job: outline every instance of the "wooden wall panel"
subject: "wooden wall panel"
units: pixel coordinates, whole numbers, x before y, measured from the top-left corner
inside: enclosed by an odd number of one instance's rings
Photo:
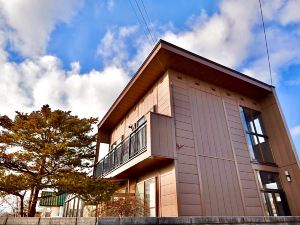
[[[157,177],[158,185],[158,204],[157,202],[158,210],[158,216],[163,217],[177,217],[178,215],[178,210],[177,195],[176,184],[175,167],[173,162],[172,164],[159,168],[159,165],[157,169],[150,171],[145,171],[145,175],[139,177],[136,181],[137,182],[143,181],[154,177]]]
[[[237,102],[223,96],[224,107],[226,112],[228,127],[229,127],[230,137],[236,158],[237,167],[239,172],[240,186],[241,184],[244,203],[245,211],[245,215],[250,216],[258,216],[263,215],[258,188],[255,177],[250,161],[250,157],[247,145],[245,136],[238,105]]]
[[[171,71],[170,76],[170,80],[172,84],[172,99],[176,131],[177,155],[177,167],[179,187],[179,196],[185,196],[186,192],[194,192],[189,194],[198,195],[197,184],[199,189],[200,201],[194,200],[199,198],[195,197],[188,205],[188,200],[184,200],[184,197],[179,197],[180,215],[200,215],[208,216],[221,215],[263,215],[259,194],[256,181],[253,170],[250,163],[250,159],[242,125],[238,105],[241,103],[247,106],[255,109],[259,108],[259,104],[243,96],[234,94],[222,89],[179,73]],[[189,210],[193,204],[195,209],[199,209],[198,213],[196,214],[194,210],[190,211]],[[199,181],[191,181],[191,177],[196,179]]]
[[[148,140],[151,140],[151,144],[149,147],[150,152],[151,150],[151,155],[156,156],[160,156],[170,158],[174,158],[175,141],[175,137],[173,132],[174,130],[173,120],[171,117],[160,114],[154,113],[150,113],[149,115],[149,119],[147,119],[149,122],[150,129],[146,129],[151,132],[149,133],[152,135],[150,135]]]
[[[144,115],[153,109],[153,106],[156,105],[157,109],[157,113],[166,115],[171,116],[170,90],[169,83],[169,77],[167,71],[164,76],[148,91],[145,95],[132,109],[125,117],[116,127],[111,134],[111,143],[118,142],[123,134],[125,137],[129,136],[132,131],[129,126],[134,123]]]
[[[202,183],[203,188],[204,208],[204,215],[220,215],[224,216],[235,215],[244,215],[242,201],[234,159],[224,111],[221,97],[215,87],[212,89],[203,84],[197,87],[189,81],[190,98],[192,99],[193,126],[196,143],[196,147],[200,166],[205,165],[200,171],[201,177],[204,181]]]
[[[264,122],[264,126],[266,130],[267,135],[269,136],[269,140],[275,161],[278,165],[280,175],[282,184],[287,197],[292,215],[299,216],[300,214],[300,176],[299,161],[290,136],[282,113],[280,107],[279,103],[277,100],[275,90],[274,93],[269,95],[270,96],[261,102],[262,112],[262,118]],[[285,175],[285,171],[289,172],[292,178],[292,182],[287,182]]]
[[[195,150],[194,136],[193,131],[190,101],[188,90],[185,83],[179,80],[176,83],[172,81],[172,94],[173,98],[172,100],[174,113],[176,144],[177,142],[177,153],[176,151],[177,159],[177,174],[179,205],[180,216],[202,215],[202,207],[200,193],[199,177],[198,172],[197,160]]]

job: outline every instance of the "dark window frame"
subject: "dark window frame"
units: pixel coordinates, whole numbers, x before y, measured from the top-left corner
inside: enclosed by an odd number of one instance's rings
[[[240,110],[241,116],[248,147],[250,154],[251,158],[251,162],[260,164],[264,164],[273,166],[277,166],[275,162],[272,150],[269,142],[269,138],[265,130],[261,116],[261,112],[241,105],[239,106]],[[250,117],[250,121],[247,115],[248,113],[256,114],[255,117],[252,114]],[[258,122],[258,124],[255,123],[256,119]],[[256,152],[255,153],[255,148],[258,148]],[[259,127],[256,126],[259,125]],[[245,111],[247,110],[248,112]],[[251,145],[251,150],[250,148]]]
[[[286,197],[286,196],[282,187],[282,183],[278,172],[274,172],[261,170],[256,170],[256,174],[259,184],[259,188],[263,202],[264,207],[265,211],[268,215],[269,216],[290,216],[291,214],[288,203]],[[276,176],[274,180],[277,185],[278,189],[272,188],[265,188],[262,179],[262,173],[275,175]],[[282,203],[281,208],[277,202],[276,197],[280,198],[281,205]]]

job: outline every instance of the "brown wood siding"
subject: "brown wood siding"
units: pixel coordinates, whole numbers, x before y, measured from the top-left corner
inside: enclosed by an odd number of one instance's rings
[[[154,177],[157,177],[158,187],[158,200],[157,204],[158,210],[158,216],[165,217],[178,217],[177,196],[176,185],[175,168],[174,163],[170,163],[172,164],[160,168],[154,169],[156,170],[145,171],[145,174],[137,178],[136,181],[137,183]]]
[[[172,71],[172,92],[176,132],[177,152],[177,164],[178,176],[180,216],[197,215],[211,216],[218,215],[243,215],[243,208],[236,168],[227,127],[225,113],[223,108],[222,99],[219,94],[210,87],[196,83],[186,76]]]
[[[150,134],[148,140],[151,140],[151,144],[149,148],[150,151],[152,156],[159,156],[169,158],[174,158],[175,140],[175,138],[172,131],[174,130],[173,120],[171,117],[160,114],[154,113],[150,113],[149,118],[149,125],[151,126],[149,130],[150,130]]]
[[[245,215],[250,216],[258,216],[263,215],[260,199],[254,172],[251,166],[249,153],[245,137],[244,130],[242,123],[238,104],[235,100],[223,97],[224,107],[226,111],[227,119],[230,135],[229,141],[230,139],[236,156],[236,160],[237,166],[239,173],[240,184],[242,188],[242,192],[244,197]]]
[[[206,216],[223,215],[263,215],[258,188],[253,170],[251,166],[250,159],[242,125],[238,105],[241,102],[250,107],[255,109],[259,108],[258,104],[252,100],[207,83],[200,81],[179,73],[171,71],[170,79],[172,83],[172,89],[173,103],[177,149],[177,161],[180,215],[202,215]],[[185,199],[187,194],[194,197]]]
[[[154,85],[145,95],[131,110],[124,118],[116,127],[111,134],[111,143],[118,141],[123,134],[125,138],[133,131],[128,127],[134,123],[144,115],[153,109],[153,106],[156,105],[157,109],[157,113],[166,115],[171,116],[170,94],[169,83],[169,77],[167,71],[164,76],[157,82]]]
[[[278,164],[281,181],[288,200],[289,205],[292,215],[300,215],[300,171],[297,157],[294,149],[282,114],[280,108],[278,101],[277,101],[275,92],[269,95],[261,104],[262,108],[262,116],[267,135],[269,136],[269,140],[275,161]],[[288,182],[285,176],[285,171],[288,171],[292,178],[292,182]]]
[[[174,112],[175,118],[175,130],[177,146],[177,169],[178,171],[177,176],[179,204],[180,216],[202,215],[202,206],[201,202],[199,180],[197,162],[193,132],[192,120],[190,106],[189,98],[189,94],[185,86],[184,82],[179,81],[175,84],[172,80],[172,91]]]

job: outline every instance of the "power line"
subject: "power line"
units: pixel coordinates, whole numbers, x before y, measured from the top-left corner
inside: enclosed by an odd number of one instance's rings
[[[269,53],[267,39],[265,26],[264,21],[263,13],[262,9],[261,0],[259,0],[260,10],[262,22],[263,28],[264,33],[265,43],[267,54],[268,63],[270,76],[271,85],[273,85],[272,75],[271,68]]]
[[[143,7],[147,18],[149,23],[151,23],[151,20],[148,13],[143,0],[141,0],[142,4]],[[157,41],[157,38],[154,31],[153,34],[153,35],[156,41]]]
[[[156,43],[152,35],[150,28],[149,29],[148,24],[142,12],[141,8],[138,3],[137,0],[135,0],[135,2],[141,15],[144,22],[146,26],[148,33],[147,35],[147,33],[145,29],[143,29],[144,26],[140,20],[139,16],[138,16],[134,6],[133,5],[131,1],[132,0],[129,0],[131,6],[136,16],[139,23],[142,28],[145,35],[151,44],[155,45]],[[164,67],[162,63],[159,58],[158,56],[156,59],[163,70],[164,68]],[[146,10],[146,8],[143,2],[142,2],[145,12],[149,21],[149,23],[151,22],[149,18],[148,14]],[[148,35],[149,33],[151,40]],[[152,44],[151,42],[152,39]]]
[[[135,0],[135,2],[141,15],[144,22],[147,30],[152,40],[153,44],[155,44],[155,41],[152,35],[151,30],[150,30],[147,22],[145,18],[139,5],[137,1],[138,0]]]
[[[138,22],[142,28],[143,28],[143,26],[142,22],[141,22],[139,17],[131,1],[132,0],[129,0],[131,6],[137,18]],[[145,30],[145,29],[142,29],[146,37],[150,43],[152,42]]]

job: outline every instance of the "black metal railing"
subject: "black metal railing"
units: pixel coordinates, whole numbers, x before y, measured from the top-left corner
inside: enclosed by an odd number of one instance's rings
[[[141,125],[133,132],[119,144],[116,147],[109,151],[109,153],[103,158],[98,163],[95,168],[95,176],[100,177],[102,177],[106,175],[113,170],[123,165],[139,154],[145,151],[146,149],[147,144],[146,135],[146,129],[147,125],[146,122]]]

